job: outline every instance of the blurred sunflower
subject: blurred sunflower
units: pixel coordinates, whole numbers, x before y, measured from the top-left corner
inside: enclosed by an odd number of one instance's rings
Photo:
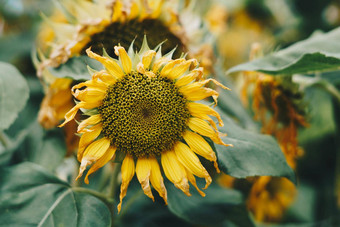
[[[88,183],[88,176],[104,165],[115,156],[118,151],[125,154],[121,169],[122,177],[120,200],[117,211],[120,211],[122,200],[126,194],[128,186],[135,172],[145,194],[153,199],[150,182],[167,204],[167,194],[159,164],[159,160],[166,176],[175,186],[183,191],[186,195],[190,196],[188,180],[196,188],[201,195],[206,195],[197,187],[194,175],[201,178],[205,178],[207,188],[212,180],[210,176],[199,160],[197,154],[213,162],[217,171],[219,171],[214,151],[202,136],[210,138],[215,143],[227,146],[221,139],[215,123],[208,115],[212,115],[218,119],[219,125],[223,127],[223,123],[218,113],[209,106],[195,102],[211,96],[217,103],[218,92],[203,86],[210,82],[227,89],[221,84],[213,79],[202,80],[203,70],[195,59],[186,60],[182,58],[171,60],[174,50],[162,57],[160,45],[154,50],[150,50],[145,40],[138,54],[134,53],[132,44],[127,54],[123,46],[114,46],[115,54],[120,57],[118,61],[110,57],[105,50],[103,57],[93,52],[90,48],[86,50],[88,56],[97,60],[105,66],[105,70],[99,71],[89,70],[93,73],[91,80],[72,86],[72,94],[79,101],[65,116],[63,126],[74,118],[79,109],[89,117],[78,125],[78,132],[81,136],[78,151],[78,159],[81,163],[77,179],[81,177],[87,166],[92,165],[85,178],[85,182]]]
[[[49,67],[57,67],[67,62],[70,58],[81,55],[86,55],[86,49],[91,46],[93,52],[102,55],[104,47],[109,55],[114,55],[114,46],[119,44],[127,49],[133,40],[136,48],[141,48],[144,33],[148,36],[149,44],[155,46],[162,42],[162,53],[167,53],[177,46],[174,56],[179,57],[182,52],[187,52],[189,56],[194,57],[200,61],[206,69],[212,69],[212,47],[201,42],[204,37],[200,18],[191,14],[190,7],[182,8],[180,15],[178,10],[180,7],[178,1],[146,0],[119,1],[101,0],[76,0],[66,1],[59,1],[60,6],[50,18],[44,17],[45,21],[41,29],[37,42],[39,59],[36,63],[38,74],[44,84],[46,93],[40,109],[39,122],[46,128],[55,127],[62,119],[66,112],[61,106],[74,105],[70,91],[71,86],[78,82],[67,78],[57,78],[49,72]],[[58,105],[61,103],[54,101],[62,99],[65,105]],[[65,132],[74,136],[74,131],[69,132]]]
[[[275,77],[261,73],[255,72],[244,72],[244,83],[241,94],[243,102],[248,106],[248,91],[251,87],[253,92],[251,96],[253,101],[252,106],[255,114],[254,118],[262,122],[262,132],[265,134],[273,135],[277,140],[289,166],[296,170],[296,164],[297,158],[303,155],[303,149],[298,146],[297,131],[299,127],[307,127],[305,106],[302,99],[302,95],[298,89],[298,85],[291,82],[291,77],[279,76]],[[250,180],[253,184],[248,199],[248,207],[254,214],[256,219],[260,221],[279,221],[282,217],[284,212],[293,201],[296,193],[296,189],[294,185],[286,179],[282,178],[278,179],[269,177],[258,177],[260,178]],[[252,47],[251,60],[260,55],[261,47],[257,44]]]

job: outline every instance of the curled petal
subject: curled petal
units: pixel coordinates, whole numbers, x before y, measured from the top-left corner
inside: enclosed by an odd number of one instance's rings
[[[104,66],[110,74],[118,79],[123,77],[124,74],[122,70],[118,64],[114,60],[107,57],[104,57],[97,54],[91,51],[91,47],[86,50],[87,55],[91,58],[95,59],[103,64]]]
[[[164,199],[166,205],[167,203],[167,191],[165,187],[163,179],[160,168],[158,162],[156,158],[150,158],[149,160],[151,168],[151,172],[150,179],[151,182],[153,187],[157,190],[160,196]]]
[[[151,63],[153,59],[156,55],[156,52],[154,50],[150,50],[146,52],[145,52],[142,58],[142,63],[145,69],[148,69],[149,68]]]
[[[122,180],[120,192],[120,202],[117,207],[118,211],[119,212],[120,212],[123,198],[125,197],[128,187],[129,184],[134,175],[135,171],[135,166],[133,158],[129,155],[126,155],[122,163],[121,172],[122,176]]]
[[[209,115],[213,116],[217,118],[219,123],[219,126],[223,127],[224,125],[222,120],[218,112],[217,112],[213,109],[205,104],[197,103],[191,102],[193,103],[188,103],[188,108],[192,116],[198,115],[202,116],[203,115]],[[205,118],[204,120],[206,120]]]
[[[87,127],[89,126],[98,124],[101,120],[101,115],[99,114],[95,114],[97,115],[93,115],[86,119],[81,122],[78,127],[77,132],[80,133],[84,132],[83,130]]]
[[[205,197],[205,193],[198,188],[195,177],[194,176],[190,171],[186,170],[187,176],[189,180],[189,181],[196,189],[202,197]]]
[[[214,163],[214,168],[215,166],[217,172],[219,173],[220,171],[218,167],[216,155],[212,148],[211,147],[207,142],[205,139],[204,139],[199,135],[195,133],[190,131],[186,131],[183,136],[184,139],[191,149],[193,151],[197,154],[201,156],[210,161],[213,161]]]
[[[120,57],[119,58],[123,67],[124,72],[127,74],[131,72],[132,64],[131,60],[124,48],[120,46],[115,46],[114,48],[115,50],[115,54]]]
[[[222,141],[217,132],[214,131],[207,122],[201,119],[197,118],[190,118],[188,122],[188,127],[195,132],[199,133],[201,135],[211,138],[215,143],[226,146],[233,146],[230,144],[226,144]]]
[[[99,124],[92,127],[88,130],[83,133],[79,141],[79,145],[77,154],[77,158],[80,162],[81,158],[82,160],[83,152],[89,144],[93,142],[100,134],[102,130],[102,126],[103,125]]]
[[[179,58],[181,59],[171,60],[163,67],[163,68],[160,73],[160,75],[164,77],[168,77],[169,75],[172,71],[175,65],[179,64],[180,63],[185,62],[185,59],[183,58]]]
[[[87,173],[84,180],[87,185],[89,182],[88,178],[90,174],[94,173],[96,171],[100,168],[104,166],[106,163],[112,159],[116,151],[116,148],[114,147],[109,147],[102,157],[97,160],[91,167]]]
[[[136,172],[137,178],[140,183],[145,194],[154,201],[154,198],[151,191],[150,182],[151,166],[148,158],[138,158],[136,165]]]
[[[200,68],[192,70],[190,73],[180,78],[176,81],[176,85],[177,87],[181,87],[186,85],[190,83],[194,80],[201,77],[203,74],[203,69],[201,66]]]
[[[190,192],[189,191],[189,187],[188,180],[186,176],[186,172],[184,168],[178,160],[174,152],[175,151],[166,151],[168,152],[163,152],[161,155],[161,161],[165,175],[175,186],[183,191],[187,196],[191,196]]]
[[[212,181],[211,177],[201,163],[198,158],[194,153],[188,146],[181,142],[177,142],[175,146],[174,145],[174,150],[178,159],[183,166],[189,171],[195,175],[201,178],[205,178],[206,182],[205,189],[209,186]]]
[[[57,127],[62,127],[67,123],[72,120],[73,120],[76,114],[80,108],[85,108],[86,104],[85,102],[80,102],[76,105],[70,110],[65,114],[65,121],[60,125]]]

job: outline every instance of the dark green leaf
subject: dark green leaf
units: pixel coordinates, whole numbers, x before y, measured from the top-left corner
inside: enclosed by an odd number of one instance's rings
[[[243,178],[251,176],[279,176],[286,177],[295,183],[296,181],[294,172],[288,165],[285,158],[276,141],[272,136],[260,134],[246,130],[237,125],[233,120],[221,111],[219,111],[225,126],[218,131],[229,134],[221,139],[228,144],[233,144],[234,147],[227,147],[220,145],[215,145],[218,157],[218,161],[222,171],[232,176],[239,178]]]
[[[27,84],[25,80],[19,71],[13,66],[7,63],[0,62],[0,130],[7,129],[14,121],[18,115],[18,114],[24,107],[28,99],[29,93],[29,89]]]
[[[259,59],[235,66],[228,70],[228,73],[239,71],[258,71],[273,75],[280,74],[298,74],[296,73],[306,74],[321,71],[332,71],[340,68],[340,27],[324,34],[316,34],[305,40],[298,42],[291,46]]]
[[[88,72],[87,65],[96,70],[100,70],[103,68],[101,64],[97,61],[86,56],[81,56],[79,57],[74,57],[70,59],[64,64],[63,64],[56,68],[49,68],[50,72],[55,76],[59,78],[70,78],[74,80],[87,80],[91,79],[90,73]]]
[[[4,168],[0,168],[1,173],[0,178],[0,189],[1,193],[0,202],[0,224],[8,226],[100,226],[110,226],[111,220],[110,213],[106,205],[98,199],[90,195],[73,191],[68,184],[59,180],[54,176],[46,173],[44,169],[32,163],[23,163],[15,166]]]
[[[210,185],[205,191],[206,195],[205,197],[200,196],[195,189],[191,190],[192,196],[188,197],[180,190],[174,187],[173,183],[166,182],[166,186],[168,193],[168,209],[181,218],[191,223],[198,225],[203,225],[214,226],[226,220],[230,220],[239,226],[254,226],[248,215],[244,204],[242,195],[240,192],[230,189],[222,188],[215,184]]]

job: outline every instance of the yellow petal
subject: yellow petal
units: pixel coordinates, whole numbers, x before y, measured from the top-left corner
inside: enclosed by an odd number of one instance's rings
[[[210,161],[213,161],[217,172],[219,173],[220,171],[218,167],[216,155],[215,153],[211,147],[206,140],[201,137],[201,136],[195,133],[190,131],[186,131],[183,135],[183,137],[184,139],[191,149],[193,151],[206,159]]]
[[[166,205],[167,203],[167,191],[165,187],[163,179],[160,168],[158,162],[156,158],[150,158],[149,160],[151,168],[150,182],[151,180],[152,185],[162,198],[164,199]]]
[[[126,194],[128,187],[129,184],[134,175],[135,171],[135,166],[133,158],[129,155],[126,155],[122,163],[121,172],[122,176],[122,180],[120,192],[120,202],[117,207],[119,213],[121,209],[122,201]]]
[[[190,171],[186,170],[187,176],[189,180],[189,181],[196,189],[202,197],[205,197],[205,193],[201,191],[198,187],[196,183],[196,180],[194,176]]]
[[[195,132],[199,133],[199,134],[210,138],[216,143],[222,145],[229,146],[233,146],[230,144],[226,144],[222,141],[217,132],[214,131],[207,122],[201,119],[197,118],[190,118],[188,122],[188,127]]]
[[[102,157],[97,160],[91,167],[87,173],[84,180],[87,185],[89,182],[88,178],[90,174],[94,173],[96,171],[100,168],[104,166],[106,163],[112,159],[116,151],[116,148],[112,147],[109,147]]]
[[[217,118],[219,123],[219,126],[223,127],[224,125],[222,120],[219,114],[215,110],[208,106],[204,104],[198,103],[191,102],[193,103],[188,103],[187,106],[192,116],[203,114],[204,115],[211,115]]]
[[[101,81],[110,85],[115,83],[117,79],[117,78],[112,75],[108,73],[104,70],[101,71],[96,73],[92,75],[92,80],[96,80],[100,79]]]
[[[182,89],[184,87],[180,88],[180,92],[189,100],[193,101],[197,101],[202,100],[206,98],[211,96],[214,100],[217,105],[217,99],[219,95],[220,94],[216,91],[212,89],[203,87],[204,88],[198,87],[186,90]]]
[[[93,79],[91,80],[74,85],[71,90],[72,90],[72,94],[74,94],[76,89],[78,89],[82,90],[86,88],[92,88],[99,89],[103,91],[106,91],[108,87],[108,84],[104,83],[105,82],[100,81],[97,79]]]
[[[119,58],[123,67],[124,72],[127,74],[129,74],[131,72],[132,64],[131,60],[124,48],[120,46],[115,46],[114,48],[115,50],[115,54],[120,57]]]
[[[176,65],[185,61],[185,59],[184,58],[180,58],[175,60],[170,60],[163,68],[160,73],[160,75],[164,77],[168,77],[168,76],[173,69],[175,65]]]
[[[145,52],[142,58],[142,64],[143,64],[145,69],[148,69],[149,68],[152,61],[156,54],[157,53],[153,50],[149,50]]]
[[[93,164],[91,163],[95,162],[102,157],[109,147],[110,145],[110,140],[106,139],[107,138],[104,138],[100,139],[91,143],[86,149],[83,154],[83,156],[81,160],[81,164],[79,169],[79,173],[76,179],[76,180],[80,178],[82,175],[87,166]]]
[[[77,132],[80,133],[84,132],[83,130],[87,127],[89,126],[98,124],[101,120],[101,115],[99,114],[95,114],[97,115],[93,115],[86,119],[82,121],[79,125],[77,129]]]
[[[62,127],[67,123],[73,119],[80,108],[84,108],[85,105],[86,107],[86,103],[84,102],[80,102],[76,105],[70,110],[65,114],[65,121],[57,127]]]
[[[172,69],[167,75],[168,78],[173,80],[177,79],[187,71],[192,64],[194,65],[198,65],[198,63],[196,59],[192,59],[185,61],[173,67]]]
[[[184,167],[179,162],[174,152],[172,151],[166,151],[168,152],[163,152],[161,155],[161,161],[164,172],[166,176],[175,186],[183,191],[187,196],[191,196],[190,192],[189,191],[189,186],[188,181]]]
[[[203,166],[196,155],[194,153],[188,146],[181,142],[177,142],[174,147],[174,150],[178,159],[183,166],[189,171],[195,175],[201,178],[205,178],[206,184],[205,189],[209,186],[212,181],[212,180],[209,174]]]
[[[136,172],[137,178],[140,183],[145,194],[154,201],[154,198],[151,191],[150,182],[151,166],[148,158],[138,158],[136,165]]]
[[[177,83],[175,83],[177,87],[181,87],[186,85],[190,83],[194,80],[202,76],[203,74],[203,69],[201,66],[200,68],[192,70],[190,73],[182,77],[175,82]]]
[[[103,100],[107,92],[100,89],[92,88],[85,88],[87,89],[79,90],[77,89],[74,94],[73,94],[75,98],[81,101],[90,102],[94,102],[98,101]]]
[[[156,73],[160,70],[163,66],[164,65],[170,60],[165,57],[163,57],[158,59],[154,62],[152,69],[153,72]]]
[[[97,60],[97,61],[101,62],[111,75],[112,75],[118,79],[122,78],[124,75],[123,71],[122,70],[118,64],[113,60],[107,57],[103,57],[91,51],[91,47],[86,50],[87,55],[92,58]]]
[[[112,17],[111,21],[113,22],[120,21],[118,20],[122,17],[123,9],[123,3],[120,1],[114,1],[114,2]]]
[[[102,130],[102,124],[99,124],[92,127],[87,131],[84,132],[81,137],[79,141],[79,145],[77,154],[77,158],[79,161],[81,160],[83,156],[83,152],[89,144],[93,142],[100,134]]]

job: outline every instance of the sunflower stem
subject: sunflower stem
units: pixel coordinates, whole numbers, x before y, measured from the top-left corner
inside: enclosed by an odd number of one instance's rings
[[[9,144],[9,140],[3,131],[0,131],[0,141],[2,145],[6,148],[8,148]]]

